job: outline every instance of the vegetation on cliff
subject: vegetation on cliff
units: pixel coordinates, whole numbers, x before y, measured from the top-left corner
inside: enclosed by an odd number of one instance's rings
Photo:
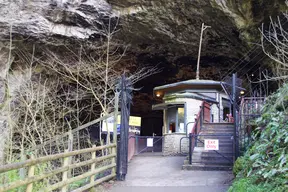
[[[284,84],[279,90],[268,98],[266,104],[263,109],[263,114],[256,122],[258,126],[253,136],[254,141],[251,145],[250,148],[243,157],[238,158],[234,166],[233,171],[236,176],[235,182],[229,189],[230,192],[247,192],[251,191],[255,192],[266,191],[277,192],[288,191],[288,147],[288,84]]]

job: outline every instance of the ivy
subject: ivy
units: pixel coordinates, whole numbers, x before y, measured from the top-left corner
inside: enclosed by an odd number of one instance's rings
[[[269,97],[262,111],[262,116],[255,121],[257,128],[256,128],[252,138],[253,142],[250,148],[242,158],[241,156],[241,166],[235,163],[234,167],[237,172],[236,180],[233,185],[228,191],[241,191],[241,187],[248,186],[255,187],[255,191],[271,191],[280,192],[288,191],[288,114],[288,84],[286,84],[274,94]]]

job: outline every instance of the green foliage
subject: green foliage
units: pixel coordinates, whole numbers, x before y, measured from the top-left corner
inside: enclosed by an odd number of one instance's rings
[[[20,173],[20,171],[18,170],[13,170],[0,174],[0,186],[5,184],[10,183],[21,180]],[[43,164],[38,164],[35,168],[35,175],[39,175],[44,173],[47,171],[48,165],[47,163],[41,163]],[[37,192],[41,189],[47,186],[48,186],[48,181],[44,180],[36,182],[33,185],[33,192]],[[17,189],[10,190],[7,192],[21,192],[26,190],[26,186],[22,186]],[[27,173],[27,169],[25,169],[26,171]]]
[[[257,177],[248,177],[250,178],[245,177],[247,178],[242,178],[233,183],[233,185],[229,188],[228,192],[268,192],[266,191],[273,192],[282,192],[287,191],[284,186],[279,186],[275,187],[273,184],[267,183],[263,183],[259,182]]]
[[[77,181],[74,182],[69,185],[69,189],[72,190],[74,190],[83,186],[89,181],[88,178],[84,178],[84,179]]]
[[[245,158],[243,157],[239,157],[235,162],[233,169],[233,172],[234,176],[237,176],[240,171],[243,170],[243,169],[245,165]]]
[[[264,107],[263,114],[256,122],[258,126],[254,132],[253,138],[253,142],[250,148],[243,157],[239,158],[235,163],[233,170],[233,172],[236,176],[236,179],[234,183],[230,188],[229,192],[240,191],[251,191],[255,192],[260,191],[270,191],[277,192],[288,191],[288,137],[288,116],[287,112],[288,106],[288,84],[286,84],[274,94],[268,98],[267,102]]]

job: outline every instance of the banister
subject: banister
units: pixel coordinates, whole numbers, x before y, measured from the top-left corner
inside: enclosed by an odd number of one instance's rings
[[[25,161],[15,163],[4,165],[0,167],[0,173],[6,172],[11,170],[18,169],[41,163],[58,159],[66,157],[68,157],[85,153],[93,152],[94,151],[98,151],[104,149],[116,147],[116,144],[112,144],[108,145],[95,147],[79,150],[68,152],[61,153],[53,155],[49,155],[47,156],[34,159],[30,159]]]

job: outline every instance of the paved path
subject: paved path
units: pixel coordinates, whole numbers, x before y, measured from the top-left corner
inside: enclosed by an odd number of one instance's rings
[[[129,165],[128,173],[126,177],[126,181],[122,182],[115,182],[115,185],[112,187],[111,192],[135,192],[155,192],[165,192],[175,191],[184,192],[223,192],[227,191],[230,182],[232,178],[231,172],[223,171],[190,171],[180,170],[184,160],[184,157],[174,157],[152,156],[138,156],[133,158]]]

